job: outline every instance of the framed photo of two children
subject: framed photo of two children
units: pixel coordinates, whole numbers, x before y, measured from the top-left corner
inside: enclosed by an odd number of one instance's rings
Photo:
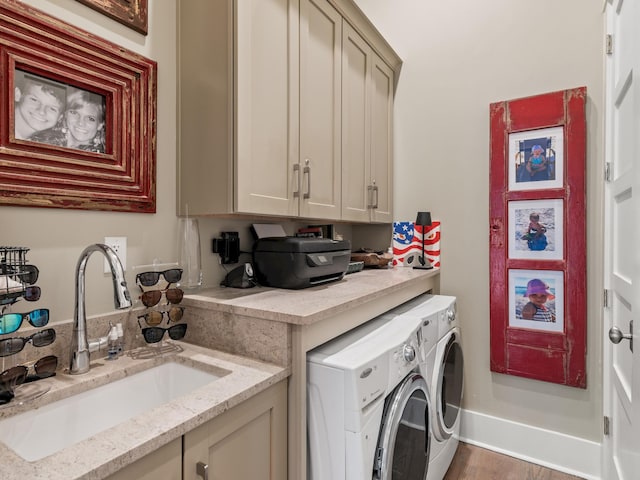
[[[152,60],[15,0],[4,0],[0,5],[1,26],[0,47],[0,205],[156,213],[156,151],[157,63]]]
[[[586,204],[586,119],[585,115],[586,87],[571,89],[490,104],[490,281],[491,371],[573,386],[586,389],[586,243],[585,226]]]

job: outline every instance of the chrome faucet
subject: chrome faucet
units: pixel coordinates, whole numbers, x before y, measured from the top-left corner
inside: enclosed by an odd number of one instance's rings
[[[106,343],[106,337],[99,339],[87,340],[87,323],[85,307],[85,273],[86,265],[91,254],[96,251],[102,252],[109,264],[112,276],[114,291],[114,303],[116,308],[123,309],[130,307],[132,303],[125,279],[124,270],[115,252],[105,244],[94,244],[87,247],[81,254],[76,267],[75,301],[73,334],[71,340],[70,365],[69,374],[80,374],[88,372],[90,368],[90,352],[96,351]]]

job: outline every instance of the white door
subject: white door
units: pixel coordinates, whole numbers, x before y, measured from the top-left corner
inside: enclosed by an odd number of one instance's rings
[[[606,155],[610,170],[609,179],[605,188],[606,255],[607,261],[605,283],[611,295],[604,316],[604,414],[609,420],[609,434],[604,437],[603,480],[637,480],[640,469],[640,434],[640,342],[637,335],[632,350],[632,325],[635,317],[636,332],[640,326],[638,315],[640,308],[640,78],[640,46],[637,26],[640,22],[640,9],[636,0],[607,0],[607,32],[611,37],[611,53],[607,55],[606,98]]]

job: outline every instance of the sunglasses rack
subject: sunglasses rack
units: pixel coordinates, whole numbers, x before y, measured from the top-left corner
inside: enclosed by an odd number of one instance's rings
[[[33,285],[37,280],[39,272],[38,268],[34,265],[27,263],[26,255],[30,248],[13,246],[0,246],[0,306],[12,304],[22,298],[31,301],[36,301],[40,296],[40,288]]]
[[[25,247],[9,246],[0,246],[0,328],[0,355],[1,359],[0,382],[0,406],[19,405],[38,397],[49,391],[51,385],[34,381],[55,375],[58,359],[51,354],[35,362],[17,361],[28,342],[35,347],[44,347],[54,343],[57,333],[51,328],[40,330],[24,338],[17,333],[25,320],[36,328],[44,327],[49,322],[49,310],[41,308],[27,313],[4,313],[7,308],[22,299],[32,302],[39,300],[41,291],[39,287],[35,286],[39,273],[37,266],[27,263],[27,253],[30,249]]]
[[[136,358],[147,358],[181,350],[181,346],[165,341],[166,336],[174,340],[179,340],[183,338],[187,327],[186,323],[178,323],[183,319],[184,307],[179,306],[185,292],[180,288],[183,272],[178,263],[162,263],[156,261],[149,265],[140,265],[132,267],[137,284],[140,290],[139,300],[146,309],[144,313],[138,316],[138,322],[141,333],[147,345],[129,353]],[[167,328],[161,326],[166,320]]]

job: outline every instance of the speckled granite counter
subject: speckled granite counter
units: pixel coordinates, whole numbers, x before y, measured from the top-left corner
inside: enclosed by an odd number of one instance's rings
[[[30,462],[22,459],[4,444],[0,443],[0,477],[4,480],[22,479],[37,480],[101,479],[128,465],[285,378],[290,374],[288,369],[180,342],[174,342],[182,351],[144,359],[135,359],[126,355],[115,361],[92,361],[92,370],[86,374],[77,376],[61,375],[38,381],[51,386],[50,392],[31,402],[0,409],[0,418],[35,408],[79,392],[105,384],[171,360],[212,373],[220,377],[215,381],[164,405],[154,408],[131,419],[38,461]],[[56,432],[51,432],[51,441],[56,442]]]
[[[224,288],[222,287],[203,290],[195,294],[185,296],[183,304],[208,309],[214,309],[220,312],[292,324],[309,325],[368,303],[374,299],[401,291],[411,284],[429,279],[437,279],[440,269],[424,270],[415,270],[410,268],[398,267],[386,269],[366,269],[360,272],[344,276],[342,280],[300,290],[291,290],[260,287],[245,289]]]

